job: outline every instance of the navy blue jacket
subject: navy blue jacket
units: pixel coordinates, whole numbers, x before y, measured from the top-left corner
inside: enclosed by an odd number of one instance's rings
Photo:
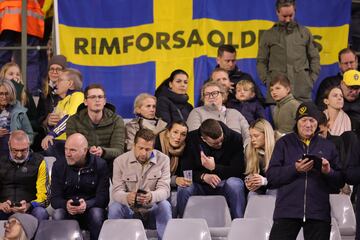
[[[268,188],[278,189],[274,214],[273,219],[287,218],[310,219],[330,221],[330,211],[329,194],[333,188],[341,188],[344,184],[343,176],[338,166],[338,154],[334,144],[328,140],[322,138],[316,135],[311,139],[309,146],[306,146],[300,139],[297,133],[290,133],[279,139],[276,144],[273,153],[267,172]],[[330,174],[326,175],[314,169],[306,173],[298,173],[295,166],[296,161],[302,158],[305,153],[314,155],[325,158],[329,161],[331,168]]]
[[[64,161],[59,160],[55,162],[52,169],[51,192],[51,204],[54,209],[61,208],[66,209],[66,202],[70,199],[77,197],[78,199],[83,198],[86,202],[87,209],[94,207],[105,208],[108,206],[109,200],[109,174],[106,162],[102,159],[91,154],[87,154],[87,162],[85,167],[81,168],[70,166]]]
[[[248,101],[242,102],[241,102],[236,99],[232,99],[226,103],[228,108],[232,108],[237,110],[245,117],[249,124],[259,118],[265,118],[265,111],[263,107],[259,101],[255,98],[252,99]]]
[[[346,183],[356,186],[358,186],[356,205],[357,206],[360,206],[360,174],[360,152],[358,148],[359,146],[359,142],[357,138],[353,138],[349,148],[347,148],[348,164],[346,169],[345,172]],[[358,223],[356,226],[356,239],[360,239],[360,226],[359,222],[360,216],[360,208],[358,207],[356,209],[356,218]]]
[[[182,170],[193,170],[193,180],[198,183],[202,183],[200,176],[204,173],[217,174],[222,181],[232,177],[244,178],[243,174],[245,171],[245,167],[243,151],[243,144],[241,135],[227,127],[224,123],[220,122],[224,136],[224,140],[221,148],[217,150],[208,146],[201,138],[200,131],[199,129],[189,132],[186,141],[186,146],[180,160]],[[200,151],[203,150],[205,155],[214,157],[215,161],[215,169],[211,172],[201,165]]]

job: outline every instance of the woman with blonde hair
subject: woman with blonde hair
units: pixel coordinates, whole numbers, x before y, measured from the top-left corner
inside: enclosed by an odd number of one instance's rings
[[[246,167],[245,176],[245,184],[247,188],[250,192],[249,195],[256,194],[264,194],[268,192],[268,194],[272,194],[266,190],[267,181],[265,173],[269,165],[270,159],[274,148],[275,142],[275,137],[273,129],[271,125],[267,120],[260,118],[255,121],[251,124],[249,128],[250,136],[250,141],[245,150]]]
[[[141,93],[135,98],[134,105],[134,114],[137,116],[125,125],[126,131],[125,146],[126,144],[126,151],[130,151],[132,149],[135,135],[140,129],[145,128],[152,130],[155,135],[157,135],[166,129],[167,123],[160,118],[155,117],[156,111],[156,106],[157,98],[154,96],[147,93]]]
[[[8,80],[12,82],[15,88],[16,92],[16,98],[21,104],[23,106],[27,109],[27,115],[29,119],[34,130],[38,128],[39,123],[36,109],[36,105],[31,95],[25,88],[20,68],[18,64],[14,62],[9,62],[4,65],[3,66],[0,71],[0,79],[4,79]]]
[[[26,110],[20,103],[16,98],[16,91],[14,86],[12,82],[4,79],[0,79],[0,156],[9,154],[9,150],[8,143],[10,132],[16,130],[22,130],[26,132],[31,142],[33,139],[33,130],[31,126],[30,122],[26,114]]]

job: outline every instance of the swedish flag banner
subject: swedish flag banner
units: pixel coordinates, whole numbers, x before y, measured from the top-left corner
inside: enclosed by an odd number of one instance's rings
[[[242,71],[250,73],[260,86],[264,89],[257,76],[256,69],[256,60],[259,38],[262,31],[270,28],[277,19],[275,9],[275,0],[90,0],[60,0],[55,2],[57,39],[58,43],[58,52],[67,56],[70,66],[78,69],[83,73],[85,86],[94,82],[103,84],[107,92],[107,100],[116,105],[118,112],[125,118],[132,117],[133,100],[139,93],[146,92],[153,94],[156,87],[176,69],[182,69],[190,74],[189,94],[192,104],[198,98],[202,84],[206,80],[216,64],[215,60],[217,48],[223,44],[233,44],[237,50],[238,66]],[[350,16],[351,0],[297,0],[296,20],[301,24],[309,27],[320,50],[322,68],[319,81],[328,75],[333,75],[338,72],[337,55],[339,51],[347,46]]]

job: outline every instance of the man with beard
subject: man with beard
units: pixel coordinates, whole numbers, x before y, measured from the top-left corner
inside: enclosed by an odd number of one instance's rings
[[[45,208],[47,198],[46,179],[46,166],[42,156],[36,153],[30,152],[30,143],[29,138],[25,132],[21,130],[16,130],[11,133],[9,139],[9,154],[0,157],[0,219],[5,220],[14,213],[28,213],[33,215],[40,221],[48,218],[48,214]]]

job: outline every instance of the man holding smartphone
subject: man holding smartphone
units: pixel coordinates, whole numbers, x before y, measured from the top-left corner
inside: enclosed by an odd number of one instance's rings
[[[338,153],[335,146],[332,142],[321,137],[317,134],[318,130],[318,122],[321,114],[313,103],[302,103],[298,108],[296,114],[296,123],[293,133],[289,133],[278,140],[274,148],[267,172],[268,188],[273,189],[278,189],[277,196],[273,218],[274,222],[272,228],[269,240],[295,239],[302,226],[305,240],[313,239],[320,240],[330,239],[331,224],[329,195],[333,189],[340,189],[344,184],[344,180],[338,165]]]
[[[156,228],[159,238],[161,240],[167,223],[171,218],[172,215],[170,203],[166,200],[170,195],[170,161],[168,156],[154,149],[154,145],[156,136],[150,129],[140,129],[135,136],[133,149],[117,157],[114,162],[113,183],[112,197],[115,202],[110,205],[108,219],[121,219],[138,218],[142,220],[146,228]]]
[[[243,217],[245,206],[245,187],[243,182],[245,169],[242,136],[229,128],[223,123],[213,119],[207,119],[201,125],[199,129],[190,132],[186,140],[186,146],[180,161],[182,165],[182,170],[192,170],[193,174],[193,185],[186,187],[179,187],[177,197],[178,214],[182,217],[188,200],[192,195],[223,195],[226,199],[229,206],[232,218],[239,218]]]
[[[67,138],[65,145],[65,155],[66,161],[58,160],[54,163],[52,173],[51,196],[51,204],[54,209],[53,220],[73,219],[77,220],[82,228],[90,230],[90,236],[91,240],[98,239],[101,228],[106,216],[105,209],[108,205],[109,199],[109,174],[106,162],[98,156],[88,153],[88,143],[85,137],[79,133],[75,133]]]
[[[8,144],[9,148],[9,154],[0,156],[0,220],[5,220],[14,213],[28,213],[33,215],[40,221],[48,218],[48,214],[45,208],[47,200],[46,177],[46,166],[42,156],[36,153],[30,152],[30,143],[28,135],[23,130],[15,130],[10,135]]]

